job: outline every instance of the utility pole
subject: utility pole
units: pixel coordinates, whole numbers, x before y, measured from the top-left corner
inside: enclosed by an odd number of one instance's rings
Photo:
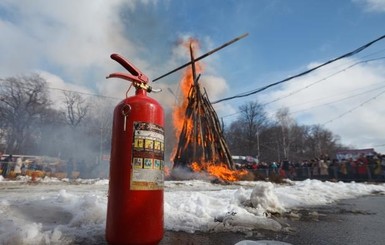
[[[257,126],[257,130],[256,134],[257,140],[257,158],[259,164],[260,154],[260,148],[259,133],[259,126]]]
[[[101,164],[103,155],[103,127],[100,127],[100,151],[99,160],[99,164]]]

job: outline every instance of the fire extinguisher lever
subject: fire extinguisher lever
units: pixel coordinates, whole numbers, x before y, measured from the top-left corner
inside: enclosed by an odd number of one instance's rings
[[[130,81],[134,86],[134,87],[143,89],[147,91],[148,92],[161,92],[161,89],[155,89],[148,85],[149,79],[146,75],[142,73],[142,72],[126,59],[118,54],[112,54],[110,57],[124,67],[130,74],[121,72],[117,72],[113,73],[106,77],[107,79],[110,78],[119,78]]]
[[[110,57],[124,67],[130,74],[119,72],[113,73],[106,77],[107,79],[110,78],[119,78],[133,82],[142,83],[147,84],[149,81],[148,77],[144,74],[137,68],[127,60],[123,57],[118,54],[112,54]]]

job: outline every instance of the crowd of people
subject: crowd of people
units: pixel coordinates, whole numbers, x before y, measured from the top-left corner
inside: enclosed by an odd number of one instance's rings
[[[5,155],[0,152],[0,175],[4,178],[16,178],[20,175],[22,176],[29,175],[27,176],[37,175],[39,177],[47,176],[52,177],[73,179],[78,178],[107,178],[106,164],[86,162],[85,160],[77,160],[70,158],[66,161],[59,159],[50,159],[48,160],[40,157],[24,156]]]
[[[15,158],[11,155],[9,155],[5,157],[3,157],[3,155],[0,151],[0,172],[1,174],[4,178],[8,176],[11,172],[16,176],[20,175],[25,173],[26,167],[27,166],[23,163],[21,158]]]
[[[1,152],[0,155],[0,172],[4,179],[5,178],[15,178],[20,175],[24,176],[29,174],[32,172],[42,172],[47,170],[47,167],[38,160],[40,159],[29,158],[25,159],[24,157],[18,156],[8,155],[4,156]]]
[[[368,155],[362,154],[359,157],[346,159],[332,159],[327,156],[323,156],[309,160],[298,161],[294,162],[288,160],[284,160],[280,162],[273,162],[269,163],[263,162],[258,163],[254,161],[236,159],[236,167],[239,169],[247,169],[257,175],[264,177],[274,175],[295,180],[302,180],[310,178],[323,180],[350,181],[385,181],[385,155],[377,154]],[[20,175],[29,175],[33,172],[41,172],[45,175],[62,178],[107,178],[107,170],[108,164],[94,163],[88,163],[83,160],[77,161],[70,157],[67,161],[59,161],[53,164],[48,164],[33,158],[24,158],[19,156],[3,155],[0,151],[0,174],[5,178],[15,178]]]
[[[345,159],[331,159],[327,156],[323,156],[309,160],[305,160],[296,162],[292,162],[288,160],[284,160],[278,163],[274,162],[270,163],[262,162],[258,164],[253,164],[247,167],[256,174],[267,176],[274,174],[294,180],[301,180],[309,178],[324,180],[360,181],[385,181],[385,155],[378,154],[372,155],[367,155],[361,154],[358,158],[354,159],[353,158]]]

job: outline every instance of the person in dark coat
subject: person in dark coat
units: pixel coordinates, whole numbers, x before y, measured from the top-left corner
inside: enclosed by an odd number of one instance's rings
[[[2,176],[5,178],[8,174],[9,165],[12,161],[13,158],[12,155],[10,155],[6,158],[5,158],[1,165],[2,172]]]

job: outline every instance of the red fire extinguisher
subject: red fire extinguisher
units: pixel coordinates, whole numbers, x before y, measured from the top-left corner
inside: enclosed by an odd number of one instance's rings
[[[163,195],[164,177],[164,113],[160,104],[155,100],[147,96],[147,92],[155,91],[148,85],[149,79],[142,72],[120,55],[112,53],[111,58],[119,63],[131,73],[112,73],[107,78],[120,78],[130,81],[136,90],[135,95],[127,98],[120,102],[114,109],[109,184],[106,229],[106,239],[109,244],[158,244],[163,237],[164,217]]]

